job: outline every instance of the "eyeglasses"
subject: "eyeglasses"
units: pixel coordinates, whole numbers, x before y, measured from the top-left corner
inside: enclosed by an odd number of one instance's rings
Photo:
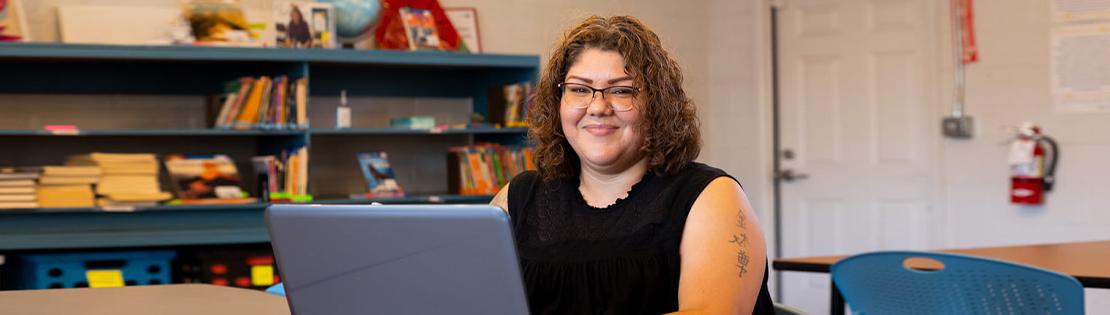
[[[608,102],[614,111],[623,112],[632,110],[634,106],[633,100],[640,89],[628,86],[612,86],[602,89],[597,89],[587,85],[575,83],[561,83],[557,86],[562,89],[562,97],[564,101],[571,105],[576,109],[586,109],[592,103],[597,92],[601,92],[602,98]]]

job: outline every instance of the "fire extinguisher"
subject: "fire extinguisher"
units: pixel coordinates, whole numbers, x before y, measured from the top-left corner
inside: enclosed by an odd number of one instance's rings
[[[1027,123],[1021,126],[1017,137],[1011,144],[1010,156],[1011,180],[1010,197],[1011,203],[1019,205],[1039,205],[1044,203],[1044,194],[1052,190],[1055,180],[1054,174],[1060,154],[1057,143],[1051,138],[1043,134],[1039,126]]]

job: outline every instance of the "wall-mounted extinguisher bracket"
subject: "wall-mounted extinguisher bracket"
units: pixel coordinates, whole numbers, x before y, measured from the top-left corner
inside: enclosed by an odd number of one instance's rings
[[[1009,160],[1011,172],[1011,180],[1010,199],[1013,204],[1026,205],[1039,205],[1044,203],[1044,194],[1052,190],[1055,182],[1054,174],[1060,155],[1058,144],[1051,138],[1043,134],[1040,127],[1034,124],[1026,123],[1020,128],[1017,136],[1011,144]]]

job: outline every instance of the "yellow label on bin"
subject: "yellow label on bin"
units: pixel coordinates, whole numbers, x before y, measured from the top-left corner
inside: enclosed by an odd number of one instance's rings
[[[88,270],[86,273],[86,278],[90,288],[98,288],[121,287],[125,286],[122,270]]]
[[[273,265],[257,265],[251,267],[252,283],[253,286],[268,286],[274,283]]]

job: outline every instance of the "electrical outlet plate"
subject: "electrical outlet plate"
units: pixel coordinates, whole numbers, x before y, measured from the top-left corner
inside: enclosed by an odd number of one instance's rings
[[[972,138],[973,130],[973,121],[971,117],[967,116],[963,116],[959,117],[945,117],[942,122],[943,133],[947,138],[964,139],[968,139]]]

